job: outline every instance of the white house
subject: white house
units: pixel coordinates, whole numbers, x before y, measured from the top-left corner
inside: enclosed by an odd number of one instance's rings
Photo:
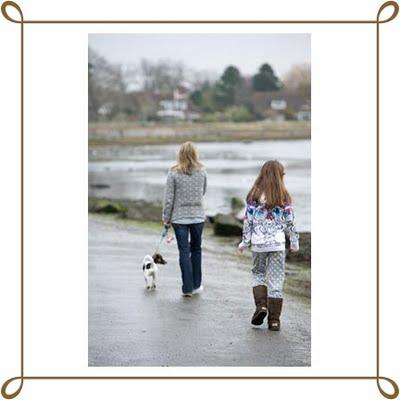
[[[188,113],[189,105],[189,91],[184,86],[180,85],[173,90],[172,99],[164,99],[159,102],[159,107],[160,109],[156,112],[157,116],[163,119],[176,119],[181,120],[190,119],[190,113]]]
[[[281,99],[274,99],[270,101],[270,106],[272,110],[279,111],[286,110],[287,106],[287,102],[285,100]]]

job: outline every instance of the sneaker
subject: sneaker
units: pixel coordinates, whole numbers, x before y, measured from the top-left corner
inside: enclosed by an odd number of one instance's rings
[[[192,293],[182,293],[182,297],[192,297]]]
[[[198,288],[193,290],[192,294],[198,294],[202,293],[204,289],[202,285]]]

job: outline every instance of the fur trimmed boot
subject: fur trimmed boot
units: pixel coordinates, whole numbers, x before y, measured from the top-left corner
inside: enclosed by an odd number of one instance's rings
[[[253,293],[256,309],[251,321],[252,324],[258,326],[262,324],[267,314],[267,287],[263,285],[259,285],[254,287],[253,288]]]
[[[280,329],[280,318],[282,307],[283,298],[273,298],[269,297],[268,300],[268,307],[269,311],[268,318],[268,328],[273,331],[279,331]]]

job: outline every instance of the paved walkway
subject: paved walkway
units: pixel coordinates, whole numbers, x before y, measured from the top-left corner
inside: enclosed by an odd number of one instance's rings
[[[161,252],[169,264],[160,267],[157,290],[151,293],[145,290],[141,261],[145,253],[153,254],[159,235],[136,225],[127,225],[108,219],[89,216],[89,366],[310,366],[310,313],[309,304],[286,296],[282,318],[282,329],[279,333],[267,331],[265,324],[260,328],[255,328],[249,323],[253,310],[249,270],[245,261],[234,255],[224,256],[214,240],[205,238],[203,248],[203,281],[206,289],[202,295],[182,299],[180,295],[180,274],[177,258],[176,242],[163,246]]]

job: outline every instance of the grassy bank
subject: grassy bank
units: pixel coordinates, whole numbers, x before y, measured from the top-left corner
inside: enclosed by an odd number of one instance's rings
[[[177,122],[171,123],[150,123],[128,122],[102,122],[89,124],[89,146],[98,146],[110,144],[124,144],[131,145],[154,144],[173,144],[188,140],[200,142],[217,142],[266,140],[309,139],[311,136],[311,126],[310,122],[300,121],[259,121],[255,122],[244,122],[240,123],[224,122],[200,123]]]

